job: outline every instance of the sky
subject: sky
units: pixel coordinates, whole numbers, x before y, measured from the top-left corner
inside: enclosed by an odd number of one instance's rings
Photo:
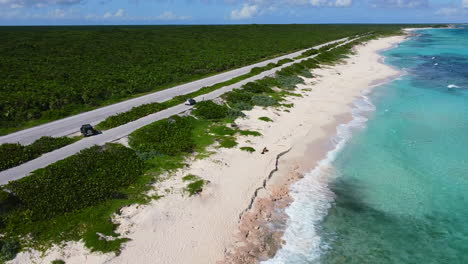
[[[0,25],[115,25],[138,24],[250,24],[330,23],[463,23],[468,22],[468,0],[0,0]]]

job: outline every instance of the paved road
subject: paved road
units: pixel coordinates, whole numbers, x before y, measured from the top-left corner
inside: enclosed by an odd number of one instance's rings
[[[45,154],[38,158],[13,168],[0,172],[0,185],[22,178],[28,175],[33,171],[47,166],[53,163],[71,156],[84,149],[96,145],[103,145],[108,142],[112,142],[128,135],[138,129],[154,122],[186,111],[193,107],[181,104],[162,111],[149,115],[137,120],[115,128],[106,131],[102,134],[87,138],[81,140],[72,144]],[[197,101],[208,100],[216,98],[227,92],[240,87],[249,82],[261,79],[268,76],[272,76],[276,72],[295,63],[317,56],[317,55],[312,56],[294,61],[264,72],[234,84],[226,86],[214,91],[195,98]]]
[[[276,63],[280,60],[287,58],[292,59],[308,49],[300,51],[237,69],[192,82],[139,97],[83,113],[62,119],[7,135],[0,137],[0,144],[5,143],[14,143],[18,142],[22,144],[29,144],[43,136],[48,136],[57,137],[69,135],[79,131],[82,124],[90,124],[95,125],[107,118],[118,113],[127,111],[134,107],[149,103],[160,102],[166,101],[176,96],[190,93],[198,90],[203,87],[226,81],[239,76],[249,73],[252,68],[265,66],[270,63]],[[348,39],[344,38],[313,47],[315,48]]]

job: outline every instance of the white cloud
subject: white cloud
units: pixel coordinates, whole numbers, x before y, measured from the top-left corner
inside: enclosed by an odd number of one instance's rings
[[[48,13],[48,17],[53,18],[64,18],[67,14],[67,12],[65,10],[61,9],[55,9],[53,10]]]
[[[191,18],[192,17],[186,16],[179,16],[174,14],[173,12],[169,11],[165,11],[160,15],[155,18],[158,20],[172,21],[177,20],[187,20]]]
[[[311,0],[306,2],[312,6],[317,7],[324,7],[328,6],[329,7],[347,7],[351,5],[352,4],[352,0]],[[298,0],[294,0],[292,1],[287,1],[289,2],[297,4],[300,4],[304,1]]]
[[[118,10],[115,14],[116,17],[122,17],[124,13],[124,9],[118,9]]]
[[[246,0],[246,3],[241,8],[232,10],[230,16],[231,20],[240,20],[253,18],[253,17],[277,10],[288,6],[321,7],[348,7],[353,4],[353,0]]]
[[[118,18],[123,16],[124,14],[124,9],[118,9],[115,13],[107,12],[103,15],[104,20],[105,19]],[[92,18],[94,16],[92,15],[90,16],[88,16],[88,18]]]
[[[115,12],[107,12],[103,15],[89,14],[83,17],[88,20],[100,21],[103,20],[114,21],[118,20],[119,21],[144,21],[148,22],[153,21],[178,21],[187,20],[191,18],[190,16],[179,16],[170,11],[166,11],[161,14],[157,16],[131,16],[125,15],[125,9],[119,9]]]
[[[375,7],[384,7],[403,8],[413,8],[426,7],[429,5],[428,0],[373,0],[372,2],[372,6]]]
[[[459,14],[460,10],[457,8],[445,7],[447,8],[442,8],[436,11],[435,13],[436,15],[447,16],[451,16]]]
[[[254,16],[258,13],[258,7],[259,6],[255,5],[244,4],[242,8],[240,9],[236,9],[231,11],[231,19],[236,20],[240,20],[252,18]]]
[[[352,5],[352,0],[336,0],[335,2],[335,6],[338,7],[348,7]]]
[[[33,6],[41,8],[44,7],[52,5],[72,5],[80,3],[84,1],[85,0],[0,0],[0,6],[6,6],[14,9],[19,8],[21,8],[29,6]]]

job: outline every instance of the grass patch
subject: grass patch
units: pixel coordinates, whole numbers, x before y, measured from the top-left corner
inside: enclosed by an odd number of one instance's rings
[[[206,101],[203,101],[196,104],[195,108],[192,112],[195,116],[210,120],[218,120],[227,117],[229,108],[224,105],[221,105],[217,104],[210,100]]]
[[[225,138],[221,139],[219,143],[220,143],[220,147],[223,148],[232,148],[238,145],[238,144],[235,140],[234,138],[230,137],[229,138]]]
[[[291,108],[295,105],[292,103],[288,103],[290,104],[280,104],[280,106],[288,108]]]
[[[272,122],[274,121],[270,118],[265,116],[261,117],[260,117],[257,119],[267,122]]]
[[[224,136],[228,135],[229,136],[234,136],[232,135],[236,134],[236,130],[230,128],[225,126],[215,126],[210,129],[210,132],[214,133],[215,135]]]
[[[257,137],[263,135],[260,132],[248,130],[239,130],[239,134],[243,135],[244,136],[253,136]]]
[[[183,152],[190,152],[194,151],[195,143],[192,136],[192,132],[195,126],[196,119],[192,117],[184,117],[174,116],[168,119],[163,119],[141,128],[135,131],[129,135],[129,145],[134,149],[142,153],[148,153],[168,155],[177,155]]]
[[[240,149],[247,152],[251,153],[255,152],[255,149],[251,147],[241,147]]]
[[[192,174],[190,174],[185,176],[181,179],[184,181],[190,181],[192,182],[200,179],[201,178],[197,176]]]
[[[204,185],[208,182],[202,179],[199,179],[187,185],[187,186],[185,189],[186,192],[191,196],[201,193],[203,190]]]

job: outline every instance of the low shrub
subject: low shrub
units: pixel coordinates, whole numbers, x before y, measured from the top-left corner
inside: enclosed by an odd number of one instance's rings
[[[2,263],[15,258],[21,247],[19,242],[15,240],[8,239],[4,240],[5,239],[0,239],[0,262],[2,262]]]
[[[198,102],[195,108],[192,112],[195,116],[211,120],[222,119],[226,117],[227,117],[229,108],[224,105],[221,105],[217,104],[210,100],[208,101]]]
[[[299,74],[299,75],[304,77],[307,78],[313,78],[313,76],[311,72],[309,71],[311,70],[306,69],[302,70]]]
[[[267,122],[273,122],[273,120],[271,118],[267,117],[263,116],[265,117],[259,117],[259,121],[260,120]]]
[[[192,174],[190,174],[185,176],[181,179],[184,181],[195,181],[199,179],[201,179],[197,176]]]
[[[229,108],[228,111],[227,117],[233,119],[235,119],[239,117],[245,117],[246,115],[239,109],[233,108]]]
[[[230,128],[225,126],[215,126],[210,129],[211,132],[217,135],[225,136],[226,135],[232,136],[232,135],[236,134],[236,130]]]
[[[45,136],[40,138],[34,142],[30,145],[26,146],[26,149],[31,152],[37,154],[35,155],[40,155],[44,153],[50,152],[56,149],[58,149],[75,142],[77,141],[77,138],[61,137],[56,137],[58,138]]]
[[[25,147],[19,144],[13,144],[8,143],[0,145],[0,171],[3,170],[20,165],[21,164],[34,158],[33,154],[25,150]]]
[[[310,49],[306,51],[301,54],[302,56],[307,57],[318,54],[320,52],[316,49],[312,49],[314,48]]]
[[[292,103],[288,103],[290,104],[283,104],[279,105],[287,108],[291,108],[295,105]]]
[[[202,192],[204,186],[207,182],[205,180],[201,179],[198,180],[193,182],[187,185],[188,186],[184,189],[189,193],[189,196],[192,196],[200,193],[201,192]]]
[[[221,139],[219,143],[220,143],[220,147],[225,148],[232,148],[238,145],[238,143],[232,138],[225,138]]]
[[[245,91],[257,94],[261,93],[265,93],[272,92],[272,90],[266,83],[258,82],[250,82],[242,86]]]
[[[187,117],[173,116],[173,117],[155,122],[139,129],[129,135],[129,144],[131,147],[139,152],[147,153],[151,152],[160,154],[171,155],[177,155],[183,152],[192,152],[195,145],[194,141],[192,137],[192,133],[196,120],[192,117]]]
[[[240,149],[247,152],[251,153],[255,152],[255,149],[251,147],[241,147]]]
[[[265,95],[256,95],[252,97],[251,100],[254,105],[263,106],[271,106],[276,104],[277,102],[275,99],[269,96]]]
[[[270,88],[279,86],[279,83],[276,78],[270,77],[265,77],[265,78],[255,81],[261,85],[266,86]],[[269,92],[271,91],[270,89]]]
[[[29,212],[33,220],[46,219],[72,211],[90,206],[113,197],[119,189],[132,183],[143,173],[144,165],[133,150],[118,144],[107,144],[103,146],[96,146],[83,150],[79,153],[41,169],[34,171],[32,175],[10,183],[6,186],[18,199],[25,212]]]
[[[244,136],[261,136],[262,134],[260,132],[247,130],[240,130],[239,133]]]
[[[42,137],[33,143],[29,145],[25,146],[18,144],[12,144],[8,143],[0,145],[0,171],[20,165],[26,162],[34,159],[40,156],[45,153],[61,148],[77,141],[77,138],[61,137],[56,138],[52,137]]]
[[[254,94],[251,93],[243,90],[237,89],[234,90],[224,94],[223,97],[230,105],[234,105],[241,104],[249,103],[251,98]]]
[[[295,75],[291,76],[277,75],[276,80],[277,78],[278,83],[280,84],[279,87],[284,89],[291,90],[295,89],[297,84],[305,83],[303,82],[305,81],[301,78]]]
[[[251,69],[250,74],[252,75],[256,75],[265,71],[268,70],[272,69],[278,66],[279,66],[279,65],[272,63],[270,63],[265,66],[261,67],[255,67]]]
[[[65,261],[58,259],[56,260],[54,260],[50,263],[53,264],[66,264]]]
[[[280,59],[282,60],[278,61],[277,65],[280,66],[287,63],[291,62],[295,61],[294,60],[287,58],[283,59]]]
[[[232,105],[233,110],[234,109],[238,109],[240,111],[247,111],[252,110],[253,106],[253,105],[250,101],[250,97],[248,102],[238,102]]]

